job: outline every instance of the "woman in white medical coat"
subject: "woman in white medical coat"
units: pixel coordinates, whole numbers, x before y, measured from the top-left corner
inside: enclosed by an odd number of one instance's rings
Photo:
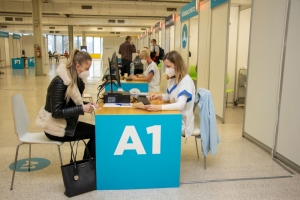
[[[139,56],[141,60],[141,62],[145,65],[145,69],[143,74],[141,78],[140,74],[139,76],[130,75],[132,76],[130,76],[133,80],[138,81],[147,81],[148,83],[148,91],[151,92],[160,92],[160,73],[158,68],[156,64],[150,57],[150,52],[149,50],[144,48],[140,51]]]
[[[167,87],[167,94],[154,94],[149,97],[149,101],[157,99],[161,100],[165,102],[170,102],[170,104],[160,105],[146,105],[145,108],[150,111],[169,110],[179,110],[182,114],[182,134],[186,136],[192,135],[194,128],[194,121],[193,108],[195,96],[195,88],[194,83],[190,76],[189,76],[187,72],[187,68],[180,54],[176,51],[171,51],[164,56],[163,61],[166,68],[166,72],[168,80]]]

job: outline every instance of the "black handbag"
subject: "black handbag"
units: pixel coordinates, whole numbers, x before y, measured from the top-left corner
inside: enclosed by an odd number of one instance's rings
[[[64,183],[65,187],[65,195],[69,197],[75,196],[86,192],[92,191],[96,189],[96,175],[95,171],[96,171],[95,161],[96,160],[91,158],[89,151],[86,144],[84,140],[80,140],[84,142],[89,158],[90,159],[85,159],[78,161],[76,159],[79,140],[77,141],[73,142],[72,146],[70,142],[72,160],[74,161],[69,164],[61,166],[61,169]],[[76,152],[75,156],[73,149],[74,145],[77,142]]]

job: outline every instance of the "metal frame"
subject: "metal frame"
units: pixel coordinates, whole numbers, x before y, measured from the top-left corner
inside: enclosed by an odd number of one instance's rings
[[[33,143],[28,143],[22,142],[17,146],[16,151],[15,157],[14,168],[12,177],[11,188],[9,189],[13,190],[13,186],[15,174],[17,162],[18,155],[19,149],[20,146],[24,144],[29,144],[29,162],[28,171],[30,171],[31,155],[31,144]],[[57,145],[59,153],[60,160],[61,166],[62,164],[62,160],[60,148],[60,145]],[[39,144],[44,144],[42,143],[36,143]]]

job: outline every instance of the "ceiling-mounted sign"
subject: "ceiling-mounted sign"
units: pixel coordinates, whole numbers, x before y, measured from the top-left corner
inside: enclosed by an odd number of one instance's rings
[[[157,22],[159,23],[156,23],[154,27],[155,27],[155,32],[157,32],[161,30],[161,22]]]
[[[199,1],[197,0],[192,0],[192,1],[180,9],[180,21],[182,22],[195,16],[198,15],[199,3]]]
[[[13,39],[20,39],[21,36],[17,34],[13,34]]]
[[[8,32],[4,32],[0,31],[0,37],[3,38],[9,38],[9,33]]]
[[[148,35],[151,35],[152,33],[152,27],[147,29]]]
[[[184,24],[182,30],[182,47],[184,50],[187,46],[188,40],[188,31],[187,26],[188,25]]]
[[[173,14],[165,18],[165,27],[169,27],[173,25],[174,25],[175,21],[175,14]]]
[[[210,8],[212,9],[226,2],[228,2],[228,0],[213,0],[212,2],[211,0]]]

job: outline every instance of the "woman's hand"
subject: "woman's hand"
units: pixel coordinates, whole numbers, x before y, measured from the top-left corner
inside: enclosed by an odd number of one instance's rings
[[[161,111],[162,110],[162,106],[160,105],[145,105],[145,109],[149,111]]]
[[[94,105],[95,109],[99,109],[99,106],[93,102],[90,102],[93,108]]]
[[[94,109],[95,108],[93,108],[91,103],[89,103],[85,105],[82,105],[83,109],[84,112],[88,113],[92,113]]]
[[[160,94],[154,94],[148,97],[148,98],[150,102],[153,100],[160,99],[158,100],[162,100],[162,95]]]
[[[133,79],[131,80],[136,80],[137,78],[137,76],[133,75],[128,76]]]

